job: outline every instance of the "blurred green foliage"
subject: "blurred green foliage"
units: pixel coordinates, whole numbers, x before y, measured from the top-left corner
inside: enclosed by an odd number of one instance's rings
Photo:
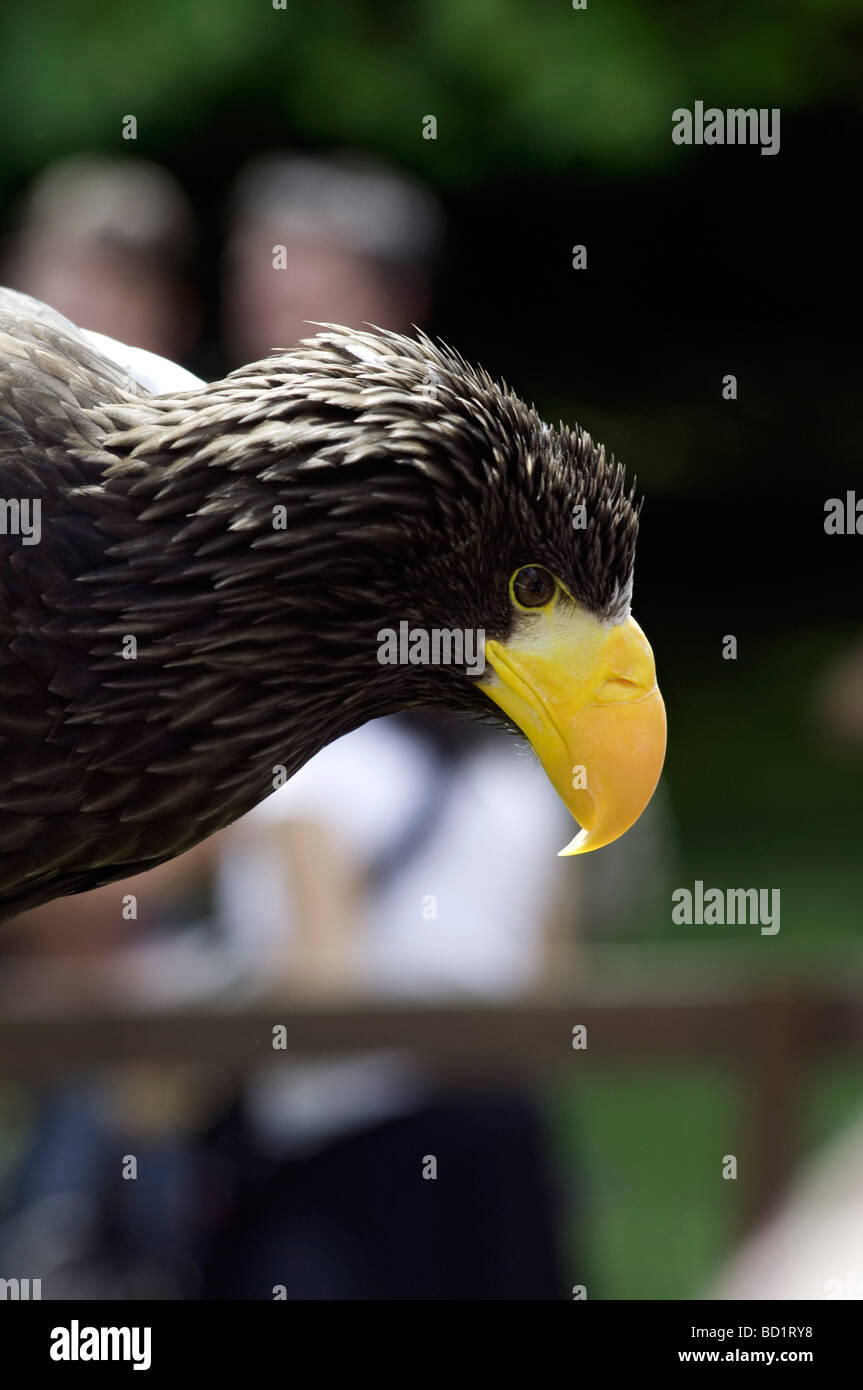
[[[370,147],[420,169],[439,185],[469,182],[501,170],[560,170],[576,160],[622,172],[661,166],[675,154],[669,137],[671,110],[699,99],[719,105],[781,105],[785,114],[820,101],[860,102],[858,53],[863,21],[859,0],[729,0],[721,5],[693,5],[684,0],[646,6],[642,0],[588,0],[587,10],[575,11],[569,0],[411,0],[379,0],[375,5],[339,0],[310,5],[290,0],[279,10],[268,0],[110,0],[36,0],[4,9],[0,21],[0,122],[8,171],[20,178],[55,155],[87,146],[108,147],[120,140],[121,117],[129,112],[139,119],[140,149],[154,150],[184,129],[205,129],[217,113],[249,104],[272,112],[274,145],[290,138]],[[438,117],[438,140],[422,141],[421,119],[428,113]]]
[[[670,1299],[699,1297],[721,1261],[729,1255],[741,1227],[742,1182],[723,1181],[718,1154],[741,1151],[743,1110],[732,1075],[709,1068],[667,1066],[633,1069],[616,1066],[602,1069],[579,1082],[548,1090],[549,1114],[555,1134],[558,1165],[572,1189],[583,1193],[584,1211],[570,1210],[572,1284],[586,1283],[588,1299]]]
[[[557,1163],[568,1190],[583,1191],[583,1208],[568,1210],[571,1284],[586,1283],[589,1299],[688,1299],[705,1297],[734,1251],[741,1236],[747,1190],[752,1174],[745,1160],[734,1183],[721,1178],[719,1154],[746,1154],[746,1094],[733,1074],[706,1066],[667,1066],[628,1068],[615,1065],[547,1090],[548,1114],[554,1132]],[[816,1066],[801,1106],[802,1147],[811,1157],[820,1146],[837,1140],[860,1119],[861,1085],[858,1066],[842,1061]]]

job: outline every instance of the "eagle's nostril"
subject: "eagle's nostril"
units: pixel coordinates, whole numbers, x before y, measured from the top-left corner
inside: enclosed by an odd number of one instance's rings
[[[639,682],[630,680],[620,675],[604,680],[597,692],[597,698],[602,702],[609,702],[630,700],[646,693],[646,688]]]

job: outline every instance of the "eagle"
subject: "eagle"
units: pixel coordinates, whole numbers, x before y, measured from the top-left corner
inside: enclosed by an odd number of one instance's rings
[[[372,719],[411,708],[495,719],[525,735],[581,830],[561,854],[581,853],[608,844],[633,825],[654,792],[665,753],[666,723],[651,647],[630,612],[640,506],[621,466],[581,428],[550,427],[509,389],[429,337],[322,325],[317,335],[207,385],[185,373],[167,393],[155,394],[125,356],[29,296],[0,290],[0,921],[53,898],[78,893],[157,866],[242,816],[329,742]],[[434,633],[471,635],[479,661],[435,660]],[[408,633],[399,659],[382,659],[384,633]]]

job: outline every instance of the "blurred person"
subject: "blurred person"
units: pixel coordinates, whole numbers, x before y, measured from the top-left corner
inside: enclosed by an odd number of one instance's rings
[[[223,333],[232,366],[263,358],[276,348],[289,348],[311,332],[311,322],[336,322],[351,327],[372,326],[406,332],[426,319],[432,292],[431,278],[441,247],[443,221],[435,197],[417,181],[366,155],[345,154],[323,158],[274,154],[255,161],[240,174],[232,194],[223,275]]]
[[[53,164],[37,178],[17,208],[12,231],[0,248],[0,280],[45,302],[80,325],[86,337],[155,393],[196,384],[199,380],[168,359],[185,353],[196,332],[197,312],[188,285],[187,270],[195,244],[192,206],[174,177],[158,165],[138,158],[79,154]],[[22,913],[7,929],[3,951],[12,955],[73,954],[86,958],[135,939],[141,925],[117,915],[117,888],[111,886]],[[160,877],[162,885],[182,884],[198,862],[193,851],[182,867]],[[135,892],[141,878],[123,884],[120,891]]]
[[[222,839],[217,874],[217,913],[231,947],[257,956],[269,978],[334,998],[359,987],[367,997],[508,998],[530,989],[541,976],[555,875],[541,859],[545,834],[560,825],[557,806],[533,777],[538,769],[506,747],[491,748],[481,731],[428,715],[377,721],[330,746]],[[542,1123],[530,1097],[517,1086],[443,1087],[413,1058],[390,1054],[261,1067],[239,1094],[232,1122],[214,1132],[211,1154],[223,1157],[231,1214],[214,1234],[204,1285],[212,1297],[270,1298],[278,1285],[288,1298],[557,1297],[563,1289]],[[249,360],[309,336],[309,319],[407,331],[427,313],[443,222],[433,196],[413,180],[364,156],[306,157],[271,156],[253,163],[237,180],[224,262],[224,325],[230,362]],[[440,1154],[441,1185],[422,1180],[422,1155]],[[423,903],[435,899],[442,909],[424,918]]]
[[[197,331],[198,309],[188,286],[188,270],[195,245],[193,206],[172,174],[156,164],[139,158],[81,154],[53,163],[35,181],[22,200],[13,219],[13,229],[0,248],[0,280],[47,303],[73,321],[96,346],[155,394],[199,383],[198,379],[169,359],[185,354]],[[136,938],[141,926],[117,915],[118,888],[111,886],[22,913],[8,928],[3,947],[12,954],[57,952],[87,957]],[[182,884],[200,861],[192,851],[180,868],[147,880],[152,886]],[[122,884],[120,891],[136,892],[140,877]]]
[[[288,980],[301,997],[408,999],[500,1001],[529,995],[546,979],[548,941],[565,872],[547,853],[548,838],[567,833],[566,816],[545,788],[538,763],[499,742],[495,731],[430,716],[413,715],[375,721],[327,747],[222,840],[217,877],[217,915],[230,947],[255,955],[266,978]],[[512,1082],[444,1084],[418,1058],[394,1051],[296,1062],[277,1052],[247,1077],[231,1119],[214,1129],[207,1151],[222,1179],[228,1218],[219,1220],[205,1267],[205,1295],[216,1298],[272,1298],[277,1287],[287,1299],[558,1298],[566,1288],[559,1237],[562,1224],[540,1111],[525,1088]],[[431,1156],[439,1167],[433,1179],[423,1175]]]
[[[3,1267],[39,1267],[47,1297],[175,1297],[193,1288],[183,1250],[185,1161],[184,1146],[156,1127],[138,1136],[135,1150],[149,1172],[142,1185],[119,1182],[118,1155],[128,1150],[139,1080],[126,1072],[122,1086],[127,1104],[117,1105],[118,1090],[105,1074],[44,1087],[27,1110],[18,1140],[18,1160],[10,1174],[0,1246]],[[80,155],[50,165],[23,198],[0,252],[0,281],[47,302],[84,328],[95,344],[153,391],[182,388],[197,380],[167,360],[186,355],[198,332],[199,310],[187,274],[195,243],[191,204],[170,173],[143,159]],[[107,961],[162,926],[181,897],[199,892],[204,856],[195,852],[153,873],[47,904],[19,916],[4,932],[3,960],[30,967],[19,977],[23,987],[45,994],[104,982]],[[140,916],[122,912],[123,897],[131,893],[142,903]]]
[[[47,303],[75,323],[130,346],[177,360],[186,357],[200,329],[200,309],[189,285],[188,271],[195,245],[193,213],[189,201],[172,175],[158,165],[135,157],[114,157],[80,154],[51,165],[32,185],[13,218],[14,229],[0,250],[0,281]]]

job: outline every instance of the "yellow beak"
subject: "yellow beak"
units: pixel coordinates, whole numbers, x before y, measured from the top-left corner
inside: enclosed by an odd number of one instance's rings
[[[632,618],[612,627],[605,626],[570,602],[559,601],[550,609],[524,615],[518,635],[505,646],[493,639],[485,644],[487,671],[479,686],[522,730],[529,739],[559,796],[583,829],[559,854],[581,854],[612,843],[630,828],[645,809],[658,782],[666,749],[666,718],[663,700],[657,686],[653,653],[640,627]]]

